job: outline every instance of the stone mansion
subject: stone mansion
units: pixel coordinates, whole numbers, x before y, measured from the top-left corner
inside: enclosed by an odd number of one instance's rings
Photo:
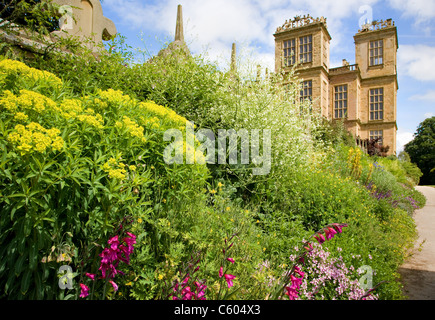
[[[342,67],[329,68],[329,48],[331,37],[328,31],[325,18],[313,18],[309,16],[297,17],[277,29],[274,35],[275,41],[275,72],[287,72],[294,67],[297,76],[302,82],[300,94],[300,99],[312,99],[314,108],[320,108],[322,115],[331,120],[342,120],[346,128],[356,137],[363,139],[371,139],[380,138],[382,144],[389,147],[388,155],[396,154],[396,99],[398,87],[397,74],[397,53],[398,45],[397,30],[391,19],[364,25],[354,36],[355,48],[355,64],[350,64],[344,59]]]

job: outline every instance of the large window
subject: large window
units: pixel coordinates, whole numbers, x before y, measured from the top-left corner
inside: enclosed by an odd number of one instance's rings
[[[370,61],[370,66],[381,65],[383,64],[383,40],[378,40],[374,41],[370,41],[369,55]]]
[[[307,35],[309,36],[300,37],[299,40],[299,54],[301,62],[303,63],[312,61],[312,35]]]
[[[312,100],[312,80],[306,80],[308,81],[303,81],[302,86],[300,93],[300,101],[302,102],[306,99]]]
[[[335,118],[346,118],[347,116],[348,94],[347,84],[343,85],[335,86],[334,99],[334,112]]]
[[[377,143],[381,145],[382,145],[383,139],[383,130],[370,130],[370,140],[379,139]]]
[[[375,89],[370,89],[370,98],[369,96],[370,102],[369,101],[370,106],[370,120],[383,120],[383,109],[384,111],[383,104],[383,88],[377,88]]]
[[[296,41],[295,39],[291,39],[291,40],[284,41],[284,62],[285,66],[290,66],[295,64],[296,56]]]

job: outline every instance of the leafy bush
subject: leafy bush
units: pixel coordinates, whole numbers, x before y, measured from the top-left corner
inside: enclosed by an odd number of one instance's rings
[[[416,164],[421,170],[423,174],[421,178],[421,183],[424,184],[431,185],[435,184],[435,116],[430,117],[420,123],[414,135],[414,139],[405,145],[405,152],[407,152],[412,162]]]
[[[234,77],[197,57],[178,63],[170,56],[160,56],[144,64],[128,65],[129,54],[112,46],[109,54],[102,54],[97,61],[85,53],[60,57],[51,52],[44,59],[36,57],[28,63],[53,73],[38,71],[17,62],[1,63],[1,142],[3,151],[0,178],[3,185],[0,201],[2,215],[0,244],[2,261],[0,272],[6,298],[79,298],[79,287],[69,291],[58,290],[57,269],[66,262],[73,264],[77,282],[90,287],[82,288],[82,296],[117,299],[170,299],[174,298],[241,299],[286,298],[294,298],[296,290],[301,298],[314,298],[309,294],[315,281],[325,283],[318,298],[361,298],[361,288],[357,290],[358,268],[369,265],[374,272],[373,284],[384,283],[376,290],[378,299],[398,299],[402,297],[397,272],[415,238],[415,226],[410,214],[421,197],[410,185],[402,186],[398,181],[405,171],[397,170],[394,175],[360,151],[339,128],[331,129],[307,101],[300,103],[298,82],[291,74],[289,78],[278,75],[262,79],[247,73]],[[252,175],[253,164],[211,164],[205,165],[165,164],[163,154],[168,143],[161,138],[167,129],[176,128],[185,133],[186,119],[192,120],[199,128],[247,130],[271,130],[271,166],[268,175]],[[338,273],[353,270],[344,281],[351,290],[340,296],[338,278],[327,280],[321,270],[308,272],[305,283],[288,277],[297,270],[288,268],[301,244],[318,230],[337,222],[349,225],[339,237],[322,245],[325,266],[336,265]],[[118,266],[125,274],[116,278],[116,286],[95,284],[86,274],[99,274],[104,252],[114,251],[118,260],[119,246],[114,239],[122,239],[127,231],[135,236],[134,251],[128,256],[129,264]],[[31,276],[37,273],[44,277],[31,284]],[[22,266],[31,261],[33,269],[28,271]],[[178,146],[184,150],[198,146],[196,141],[193,146]]]
[[[159,251],[166,236],[160,233],[159,214],[163,198],[182,209],[192,204],[185,199],[192,198],[203,189],[209,173],[204,165],[181,166],[165,164],[161,156],[167,142],[162,141],[162,134],[166,129],[176,127],[183,130],[187,120],[169,109],[157,105],[152,102],[140,102],[114,90],[98,91],[82,97],[76,97],[63,88],[60,79],[51,74],[30,68],[16,61],[3,60],[0,64],[1,81],[1,129],[2,163],[0,178],[3,187],[1,197],[1,285],[8,297],[50,298],[58,294],[54,282],[59,264],[65,256],[77,266],[81,265],[79,254],[93,243],[103,245],[100,240],[107,239],[125,218],[136,220],[141,219],[148,224],[147,230],[155,235],[148,245],[162,256],[165,250]],[[56,253],[57,259],[41,260]],[[181,192],[175,194],[175,188]]]

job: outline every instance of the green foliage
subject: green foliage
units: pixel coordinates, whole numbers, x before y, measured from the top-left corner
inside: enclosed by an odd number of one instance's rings
[[[402,183],[410,187],[414,187],[414,186],[418,185],[420,179],[423,174],[416,164],[413,163],[404,156],[404,158],[400,159],[380,158],[375,158],[376,161],[388,171],[394,175],[399,183]]]
[[[40,72],[17,62],[2,60],[1,65],[2,91],[0,120],[2,155],[0,178],[2,189],[0,201],[2,215],[1,224],[1,285],[8,298],[54,298],[58,293],[56,272],[66,255],[78,269],[84,259],[92,258],[84,254],[93,243],[104,245],[105,241],[126,218],[136,220],[141,219],[147,223],[147,232],[152,235],[148,244],[155,253],[154,259],[160,259],[166,249],[173,250],[165,245],[172,234],[161,223],[162,199],[173,202],[181,211],[192,204],[186,200],[201,191],[208,177],[208,170],[202,165],[182,166],[166,166],[161,155],[167,143],[162,140],[162,133],[168,128],[185,125],[186,120],[170,110],[150,102],[141,103],[115,90],[98,91],[83,97],[75,97],[62,87],[60,80],[49,74]],[[54,87],[58,88],[57,94],[52,91],[52,99],[41,94]],[[22,81],[9,82],[18,75]],[[170,191],[176,188],[179,192]]]
[[[405,145],[405,150],[409,155],[412,162],[416,164],[423,174],[421,178],[420,183],[424,185],[434,185],[435,183],[435,116],[424,120],[418,127],[413,140]]]
[[[58,20],[60,18],[59,5],[52,3],[52,0],[9,0],[1,2],[0,6],[0,18],[15,24],[26,27],[32,31],[35,31],[42,34],[47,34],[52,31],[59,29]],[[11,25],[6,24],[2,24],[2,27],[9,31],[13,28]]]
[[[349,227],[322,247],[332,255],[355,269],[367,264],[375,271],[374,282],[389,281],[378,289],[380,299],[402,299],[397,269],[404,260],[415,239],[415,226],[411,216],[416,204],[424,206],[424,197],[413,189],[419,174],[414,164],[404,160],[374,159],[362,153],[340,123],[330,124],[312,109],[310,102],[298,102],[299,82],[292,76],[275,75],[268,78],[257,78],[254,73],[227,74],[201,57],[185,57],[180,61],[177,55],[161,55],[143,63],[134,63],[122,37],[118,36],[108,44],[108,51],[97,58],[71,38],[57,44],[75,54],[59,55],[53,50],[27,61],[30,65],[51,72],[51,76],[21,67],[1,73],[0,121],[2,153],[0,180],[5,187],[0,194],[1,221],[0,252],[0,284],[5,290],[4,298],[78,298],[78,290],[65,291],[58,289],[57,269],[68,259],[76,272],[75,280],[82,281],[84,272],[97,272],[98,255],[121,223],[138,237],[135,252],[118,283],[120,292],[108,291],[106,299],[167,299],[175,283],[181,282],[192,258],[198,253],[196,278],[207,282],[207,299],[263,299],[272,297],[275,282],[288,270],[289,258],[314,232],[331,223],[347,223]],[[185,133],[185,119],[192,120],[200,128],[221,129],[271,129],[271,170],[267,175],[252,176],[252,164],[167,165],[163,160],[163,152],[168,143],[162,140],[163,131],[176,127]],[[27,127],[33,121],[48,130],[56,127],[46,152],[33,140],[22,140],[25,133],[19,124],[32,135],[37,133],[50,134],[35,125]],[[219,273],[220,266],[236,277],[230,289]],[[321,291],[327,297],[336,297],[336,286],[328,282]],[[30,262],[34,268],[29,271],[22,266]],[[234,258],[233,265],[225,257]]]

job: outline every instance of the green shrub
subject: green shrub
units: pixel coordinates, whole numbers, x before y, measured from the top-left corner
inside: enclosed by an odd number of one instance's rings
[[[44,59],[36,58],[30,64],[54,72],[58,77],[19,65],[13,70],[1,69],[1,142],[3,151],[0,179],[5,187],[0,196],[1,213],[8,219],[1,219],[1,285],[5,290],[4,298],[78,298],[78,292],[58,290],[57,269],[68,260],[75,268],[77,280],[85,281],[84,272],[98,272],[98,255],[120,225],[138,237],[129,265],[123,267],[125,275],[118,280],[119,291],[107,290],[107,298],[99,294],[97,298],[126,299],[170,299],[175,284],[183,282],[187,270],[199,267],[189,282],[206,281],[208,299],[262,299],[275,296],[276,283],[288,269],[289,259],[313,233],[331,223],[347,223],[344,233],[323,245],[325,251],[355,270],[367,264],[374,270],[374,284],[387,280],[378,290],[380,300],[402,298],[397,270],[415,239],[415,226],[410,215],[415,208],[409,197],[422,205],[425,199],[409,185],[400,185],[400,177],[409,177],[409,172],[392,160],[383,167],[354,146],[339,127],[333,130],[311,107],[309,102],[300,103],[296,98],[299,91],[298,83],[294,78],[272,77],[261,79],[249,74],[234,78],[198,57],[178,63],[171,57],[158,57],[144,64],[128,65],[128,53],[111,47],[111,53],[102,55],[98,62],[86,53],[68,56],[62,60],[51,51]],[[176,128],[185,131],[186,117],[200,127],[215,129],[271,129],[271,172],[262,176],[252,176],[253,165],[168,165],[163,160],[164,149],[169,144],[161,139],[165,129]],[[219,273],[220,266],[235,276],[233,288],[229,288]],[[322,291],[325,297],[337,297],[336,286],[328,285]],[[29,132],[45,139],[48,143],[40,145],[33,139],[26,139]],[[34,268],[29,272],[22,266],[29,261]],[[29,281],[36,272],[42,276],[33,283]],[[20,285],[29,293],[22,295]],[[234,259],[234,265],[226,257]]]
[[[204,187],[209,174],[205,165],[165,165],[162,155],[167,142],[162,141],[163,132],[167,129],[176,127],[184,130],[187,120],[171,110],[150,102],[139,102],[115,90],[100,90],[81,97],[72,96],[59,79],[51,74],[38,71],[16,61],[3,60],[0,64],[1,84],[1,114],[0,118],[2,157],[0,180],[3,187],[0,200],[2,216],[1,223],[1,283],[5,296],[12,298],[52,298],[59,294],[56,272],[66,257],[73,262],[76,270],[83,268],[82,262],[90,258],[86,254],[96,255],[88,249],[96,243],[102,246],[122,222],[142,219],[146,224],[145,231],[152,235],[145,245],[155,252],[154,259],[158,260],[172,247],[165,247],[165,241],[170,238],[161,222],[170,213],[165,211],[163,202],[170,202],[182,213],[184,208],[191,208],[196,196]],[[50,91],[50,96],[42,94]]]

